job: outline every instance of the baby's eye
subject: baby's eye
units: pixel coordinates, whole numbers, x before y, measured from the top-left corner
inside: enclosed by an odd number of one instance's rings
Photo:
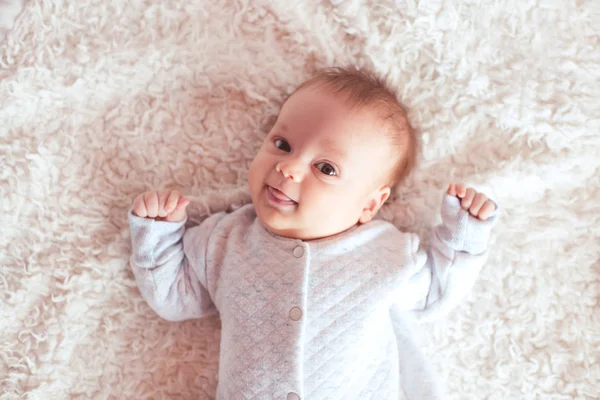
[[[337,174],[336,170],[335,169],[331,164],[324,162],[320,162],[315,165],[317,169],[318,169],[324,174],[330,176],[336,176]]]
[[[288,154],[291,150],[291,148],[289,144],[286,140],[282,139],[276,139],[274,142],[275,146],[281,150],[287,152]]]

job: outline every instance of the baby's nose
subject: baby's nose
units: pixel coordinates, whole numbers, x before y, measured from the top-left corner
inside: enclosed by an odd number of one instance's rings
[[[283,161],[277,164],[276,169],[279,172],[286,178],[288,178],[295,182],[300,182],[303,178],[304,174],[303,169],[300,163],[296,160],[291,160],[287,161]]]

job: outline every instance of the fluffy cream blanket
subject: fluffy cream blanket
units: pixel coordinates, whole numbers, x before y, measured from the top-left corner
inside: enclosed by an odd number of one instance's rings
[[[353,64],[373,67],[395,85],[425,143],[420,167],[381,214],[401,228],[426,234],[437,221],[442,191],[450,180],[490,186],[504,210],[494,235],[490,259],[468,301],[445,320],[424,326],[423,344],[454,399],[591,399],[600,397],[600,311],[599,307],[600,199],[600,15],[596,1],[388,1],[186,0],[128,1],[116,0],[64,1],[30,0],[13,22],[16,0],[5,0],[0,7],[2,33],[8,32],[0,48],[0,399],[207,399],[214,398],[219,350],[219,322],[217,318],[169,324],[155,316],[140,296],[128,267],[129,239],[126,214],[135,195],[150,188],[180,188],[195,201],[189,209],[196,223],[208,214],[249,201],[245,183],[248,164],[286,94],[320,66]]]

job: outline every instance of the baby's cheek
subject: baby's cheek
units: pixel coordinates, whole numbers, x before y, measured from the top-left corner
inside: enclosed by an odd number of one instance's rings
[[[248,172],[248,183],[250,190],[251,194],[256,194],[256,193],[260,188],[262,179],[261,176],[260,170],[260,166],[253,163],[250,168]]]
[[[249,172],[249,176],[256,178],[261,175],[265,167],[265,157],[260,153],[258,154],[257,154],[253,160],[250,165]]]
[[[318,211],[319,217],[328,220],[334,218],[344,212],[348,205],[346,201],[343,196],[338,196],[334,191],[328,190],[323,190],[315,194],[314,199],[315,197],[314,208]]]

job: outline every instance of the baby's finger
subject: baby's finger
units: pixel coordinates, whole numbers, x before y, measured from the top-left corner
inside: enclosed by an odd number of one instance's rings
[[[158,216],[161,217],[165,217],[169,214],[168,213],[165,209],[166,204],[169,193],[168,191],[159,191],[158,193],[157,191],[158,201]]]
[[[154,218],[158,217],[158,197],[156,192],[154,191],[150,191],[152,192],[146,192],[144,195],[144,200],[147,211],[147,217]]]
[[[481,208],[478,215],[479,219],[483,220],[487,220],[488,218],[492,216],[496,209],[496,205],[491,201],[487,200]]]
[[[470,214],[477,217],[480,210],[484,204],[488,199],[486,195],[482,193],[477,193],[469,209]]]
[[[468,210],[471,205],[476,193],[474,189],[470,188],[468,188],[464,197],[462,198],[461,205],[463,209]]]
[[[448,190],[447,189],[447,194],[451,196],[456,196],[457,194],[455,184],[451,183],[453,184],[450,184]]]
[[[144,202],[144,196],[145,195],[141,194],[134,199],[133,208],[133,213],[138,216],[141,217],[146,217],[147,215],[147,211]]]
[[[462,183],[460,183],[456,185],[457,196],[460,198],[464,198],[466,194],[466,188],[464,184]]]
[[[186,217],[186,207],[190,204],[190,200],[186,198],[180,198],[180,199],[174,211],[171,213],[166,217],[166,221],[173,222],[178,222],[183,221]]]
[[[165,207],[167,213],[172,213],[175,209],[181,197],[180,191],[174,190],[172,191],[171,191],[168,197]]]

